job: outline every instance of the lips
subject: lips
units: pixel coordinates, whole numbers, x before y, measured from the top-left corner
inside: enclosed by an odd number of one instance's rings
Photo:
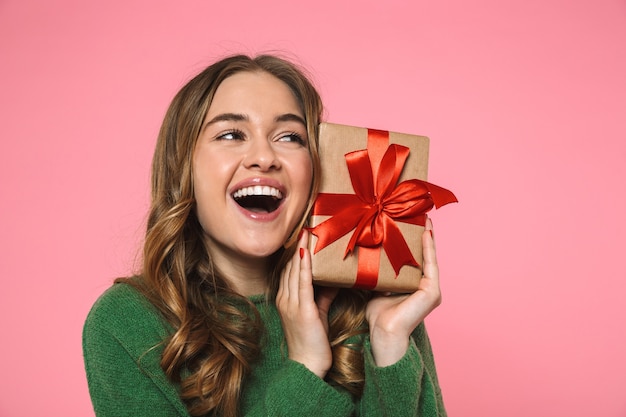
[[[278,209],[283,200],[283,192],[278,188],[272,185],[264,184],[254,184],[237,187],[231,195],[235,202],[244,209],[254,213],[271,213]],[[253,182],[261,182],[258,179]]]

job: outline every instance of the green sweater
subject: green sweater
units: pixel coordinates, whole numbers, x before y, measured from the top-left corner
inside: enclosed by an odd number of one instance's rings
[[[365,416],[446,416],[438,383],[430,344],[423,324],[416,329],[408,351],[400,361],[393,365],[381,368],[375,365],[367,336],[364,341],[366,379],[363,396],[355,400],[346,391],[328,384],[299,363],[286,358],[284,350],[284,337],[278,311],[274,304],[265,302],[263,296],[251,297],[261,315],[267,335],[262,355],[246,381],[240,410],[242,416],[314,416],[318,417]],[[179,397],[178,386],[167,379],[159,364],[163,348],[159,344],[171,333],[171,328],[144,296],[128,284],[115,284],[97,300],[87,318],[83,333],[83,347],[85,364],[90,393],[97,416],[131,416],[136,417],[189,416],[185,406]]]

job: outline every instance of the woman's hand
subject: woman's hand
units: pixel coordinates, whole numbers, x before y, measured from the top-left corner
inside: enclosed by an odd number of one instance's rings
[[[423,254],[423,276],[420,281],[418,289],[414,294],[394,295],[382,294],[374,297],[368,304],[366,310],[366,318],[369,324],[372,353],[377,365],[381,367],[392,365],[404,356],[409,345],[409,339],[412,332],[425,318],[432,311],[441,303],[441,294],[439,284],[439,272],[437,263],[435,246],[432,231],[432,222],[428,219],[422,236]]]
[[[298,242],[298,248],[292,259],[288,263],[282,273],[276,300],[276,304],[280,315],[287,344],[289,358],[303,364],[310,370],[321,378],[325,377],[332,364],[332,354],[328,336],[328,312],[331,304],[339,289],[334,288],[319,288],[316,301],[312,282],[311,261],[310,253],[307,247],[308,237],[308,232],[304,231]]]

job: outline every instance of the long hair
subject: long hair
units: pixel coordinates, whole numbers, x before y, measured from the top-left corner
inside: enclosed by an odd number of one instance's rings
[[[269,297],[276,295],[280,273],[294,252],[296,237],[305,222],[318,190],[320,168],[317,141],[323,106],[319,95],[302,70],[291,63],[275,56],[263,55],[254,58],[239,55],[226,58],[210,66],[188,82],[175,96],[166,114],[160,130],[152,164],[152,194],[143,254],[143,269],[138,280],[125,280],[137,287],[155,306],[175,331],[165,342],[160,365],[170,380],[180,385],[180,394],[191,415],[199,416],[211,413],[228,417],[237,416],[243,381],[260,353],[263,328],[258,311],[250,301],[234,292],[213,265],[202,235],[202,229],[196,215],[192,176],[192,157],[203,122],[218,87],[226,78],[240,72],[267,72],[284,82],[293,93],[305,116],[309,140],[309,150],[313,164],[313,177],[308,205],[300,222],[288,238],[284,246],[274,254],[269,280]],[[337,297],[329,334],[334,360],[327,378],[333,383],[344,387],[355,395],[360,395],[364,379],[362,354],[358,347],[347,343],[348,339],[363,331],[365,295],[355,292],[343,292]]]

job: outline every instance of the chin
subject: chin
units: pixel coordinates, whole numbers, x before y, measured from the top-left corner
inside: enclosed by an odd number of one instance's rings
[[[265,246],[262,248],[255,248],[245,252],[250,256],[256,258],[266,258],[270,257],[278,252],[283,246],[282,244],[277,246]]]

